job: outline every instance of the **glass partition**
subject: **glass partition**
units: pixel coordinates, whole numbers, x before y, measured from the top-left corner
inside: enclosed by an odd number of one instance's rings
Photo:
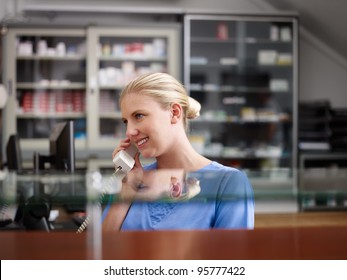
[[[19,174],[3,171],[1,175],[0,194],[0,230],[33,230],[54,231],[69,231],[78,233],[94,230],[100,231],[102,223],[106,216],[109,207],[123,203],[149,203],[153,207],[164,207],[169,214],[171,205],[178,204],[200,203],[202,209],[206,210],[205,206],[212,201],[213,205],[218,208],[223,203],[232,203],[236,204],[241,201],[248,205],[254,201],[255,221],[259,213],[293,213],[313,211],[345,211],[347,207],[347,168],[333,168],[306,168],[298,172],[300,180],[298,185],[293,189],[286,179],[290,174],[282,170],[272,170],[267,173],[263,170],[245,170],[235,173],[231,176],[217,172],[198,172],[188,173],[181,170],[151,170],[126,179],[120,177],[112,171],[105,170],[101,172],[97,170],[72,174]],[[231,187],[223,185],[223,180],[229,182]],[[243,187],[250,181],[251,188]],[[177,219],[185,219],[183,215]]]

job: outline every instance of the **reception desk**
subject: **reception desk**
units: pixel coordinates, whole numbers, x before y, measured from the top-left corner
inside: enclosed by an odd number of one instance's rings
[[[305,222],[302,217],[284,216],[276,216],[276,223],[270,221],[268,216],[256,216],[255,221],[256,226],[254,230],[227,230],[181,231],[114,232],[101,232],[101,227],[97,228],[101,221],[100,194],[94,184],[99,182],[100,177],[92,174],[71,174],[32,176],[9,174],[0,185],[0,203],[11,206],[11,204],[28,205],[32,198],[41,198],[45,200],[35,200],[33,205],[47,205],[47,195],[54,209],[70,209],[70,206],[82,204],[86,206],[88,214],[92,222],[88,227],[86,231],[80,234],[75,233],[77,226],[72,223],[71,216],[61,210],[58,220],[65,223],[64,230],[54,230],[49,232],[28,230],[33,228],[29,223],[25,223],[27,230],[0,230],[0,260],[21,260],[25,259],[40,260],[44,259],[53,260],[87,259],[128,260],[152,259],[165,260],[204,259],[208,260],[219,259],[258,260],[262,259],[267,260],[334,259],[347,260],[347,222],[347,212],[343,211],[336,216],[335,225],[328,223],[323,223],[322,216],[304,215],[305,220],[318,221],[314,224]],[[255,192],[256,199],[269,198],[275,199],[294,195],[283,191],[273,192],[269,190],[265,192]],[[291,226],[282,223],[286,220],[296,222]],[[333,221],[331,215],[324,214],[328,222]],[[19,192],[22,199],[17,198]],[[2,212],[7,214],[3,207]]]
[[[103,233],[100,244],[91,244],[88,233],[77,234],[72,232],[39,232],[29,231],[25,232],[17,231],[0,232],[0,259],[4,260],[8,259],[15,260],[26,259],[39,260],[43,259],[62,260],[82,259],[131,260],[150,260],[154,259],[165,260],[203,259],[208,260],[222,259],[257,260],[298,260],[305,259],[322,260],[338,259],[347,260],[347,226],[327,226],[325,227],[303,227],[261,228],[253,230],[221,230],[199,231],[168,231]],[[100,255],[94,253],[95,249],[100,251]]]

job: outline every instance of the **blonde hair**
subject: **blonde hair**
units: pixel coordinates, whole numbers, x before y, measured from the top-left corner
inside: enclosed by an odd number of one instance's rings
[[[189,96],[188,95],[183,85],[173,77],[166,73],[151,73],[145,74],[139,76],[128,84],[122,91],[120,95],[119,104],[125,96],[130,93],[134,93],[138,94],[145,95],[152,97],[161,105],[163,109],[169,109],[172,103],[176,103],[180,104],[183,110],[183,120],[186,131],[188,130],[188,120],[197,118],[200,114],[201,106],[199,102]]]

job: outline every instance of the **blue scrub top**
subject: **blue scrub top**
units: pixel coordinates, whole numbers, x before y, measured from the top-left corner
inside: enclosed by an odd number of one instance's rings
[[[228,167],[213,161],[207,166],[195,172],[189,174],[189,177],[193,177],[199,180],[201,189],[200,193],[189,201],[173,202],[167,202],[161,201],[149,202],[141,201],[133,202],[121,227],[121,230],[197,230],[217,228],[224,229],[254,229],[254,201],[253,190],[246,175],[241,171],[232,167]],[[156,162],[144,168],[148,170],[156,169]]]

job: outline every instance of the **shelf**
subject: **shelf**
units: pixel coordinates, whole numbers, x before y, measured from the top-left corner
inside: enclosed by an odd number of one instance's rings
[[[205,43],[226,44],[242,44],[240,43],[247,44],[286,44],[291,45],[292,41],[271,40],[266,38],[250,38],[252,37],[244,38],[240,38],[220,39],[212,37],[191,37],[191,39],[190,39],[192,43],[200,43],[198,44]]]
[[[50,113],[42,112],[39,112],[35,113],[17,113],[17,118],[20,119],[48,119],[46,118],[53,119],[73,119],[84,118],[86,117],[86,113],[81,113],[75,112],[77,113],[71,112],[54,112]]]
[[[146,62],[166,62],[168,58],[164,57],[139,57],[125,56],[121,57],[111,56],[102,56],[98,58],[101,61],[122,61],[120,62],[127,61],[135,61]]]
[[[204,156],[212,158],[221,159],[251,159],[249,160],[256,159],[277,159],[288,158],[287,156],[277,155],[265,155],[258,156],[239,152],[241,153],[236,154],[224,155],[219,155],[207,153],[203,153]]]
[[[200,62],[202,63],[197,62],[193,62],[189,64],[192,68],[197,67],[197,68],[202,66],[211,68],[230,69],[237,69],[241,65],[243,64],[239,62],[234,64],[221,64],[217,62]],[[253,65],[249,65],[246,67],[251,67],[256,69],[263,68],[270,68],[272,67],[277,69],[278,68],[291,68],[293,65],[289,63],[287,64],[279,64],[281,63],[275,64],[259,64],[257,63]]]
[[[264,93],[265,94],[272,93],[276,94],[277,93],[290,93],[290,91],[288,90],[271,90],[270,88],[266,87],[251,87],[241,86],[213,85],[209,85],[191,84],[190,87],[190,91],[193,92],[215,92],[228,93],[232,92],[239,93],[251,93],[260,94]]]
[[[25,139],[20,139],[20,144],[23,151],[33,151],[31,152],[38,151],[42,151],[46,153],[50,152],[49,151],[49,139],[27,138]],[[75,139],[75,148],[78,150],[85,150],[87,146],[86,143],[86,139],[84,138],[77,138],[79,139]]]
[[[234,117],[228,117],[225,119],[204,119],[202,116],[200,119],[192,120],[191,122],[192,124],[197,123],[204,123],[204,125],[207,121],[208,123],[225,124],[238,124],[242,125],[243,124],[260,124],[279,123],[288,123],[291,121],[287,120],[274,119],[262,120],[249,120],[235,119],[231,119]]]
[[[115,84],[113,85],[99,85],[99,90],[119,90],[123,89],[125,85]]]
[[[16,59],[19,60],[36,60],[59,61],[78,61],[85,60],[86,58],[86,56],[82,55],[74,55],[56,56],[51,56],[33,55],[17,55]]]
[[[223,159],[264,159],[268,158],[275,159],[288,158],[288,156],[283,154],[282,150],[280,148],[274,147],[276,148],[262,149],[250,149],[246,151],[233,147],[224,147],[223,151],[215,152],[208,152],[208,146],[202,153],[207,157]]]
[[[101,112],[100,115],[100,119],[112,119],[121,120],[122,118],[122,116],[120,112]]]
[[[265,197],[274,196],[278,197],[278,193],[275,193],[273,190],[274,188],[279,189],[289,189],[289,191],[283,195],[288,196],[288,194],[292,194],[291,188],[293,183],[293,178],[289,177],[277,178],[271,178],[264,176],[265,177],[254,178],[250,177],[249,179],[251,184],[253,188],[258,189],[269,189],[271,190],[270,195],[265,195],[263,194]]]
[[[47,84],[33,83],[27,82],[29,83],[17,83],[16,88],[19,89],[43,89],[62,90],[80,89],[84,89],[86,88],[86,84],[84,83],[78,83],[72,82],[68,84]]]

